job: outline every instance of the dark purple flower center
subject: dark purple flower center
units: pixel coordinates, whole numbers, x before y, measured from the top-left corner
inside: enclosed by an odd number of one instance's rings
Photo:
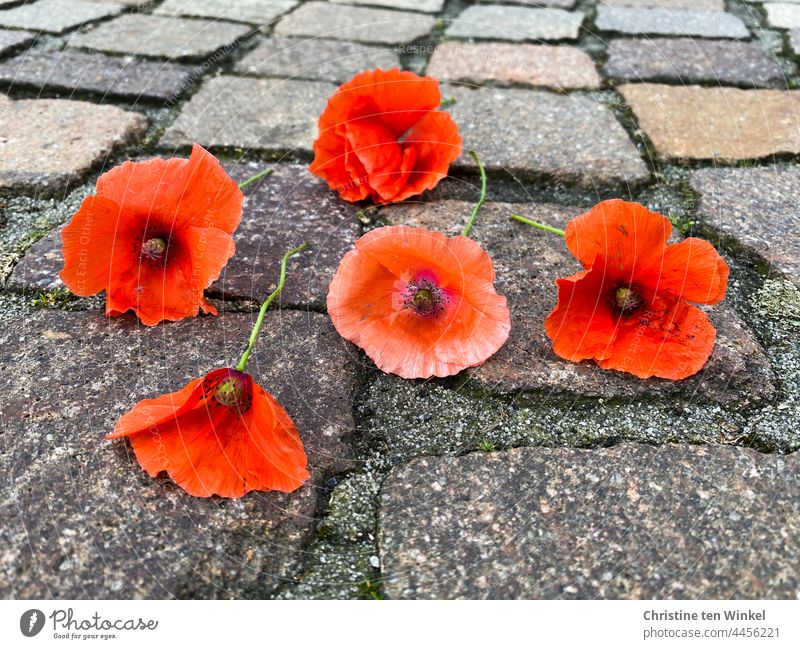
[[[444,312],[448,298],[444,290],[439,287],[432,278],[422,277],[408,283],[403,294],[404,302],[406,307],[411,309],[418,314],[424,316],[436,316]]]

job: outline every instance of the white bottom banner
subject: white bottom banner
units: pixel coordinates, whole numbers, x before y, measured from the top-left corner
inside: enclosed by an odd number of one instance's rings
[[[424,602],[388,601],[376,602],[184,601],[0,601],[0,647],[86,646],[99,644],[116,647],[187,647],[229,646],[233,643],[257,642],[259,646],[298,649],[336,647],[466,647],[619,647],[675,646],[698,647],[800,647],[800,601],[741,601],[639,602],[600,601]]]

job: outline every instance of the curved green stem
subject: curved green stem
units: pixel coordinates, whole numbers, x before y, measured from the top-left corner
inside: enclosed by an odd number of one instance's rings
[[[481,207],[484,203],[486,199],[486,193],[487,185],[486,172],[475,151],[470,151],[469,153],[478,166],[481,178],[481,191],[479,200],[475,205],[473,209],[469,220],[462,233],[463,236],[468,236],[472,228],[478,212]]]
[[[253,349],[259,334],[266,313],[270,305],[281,293],[285,285],[287,263],[290,257],[308,248],[309,244],[306,242],[286,252],[282,258],[280,268],[280,275],[278,284],[275,290],[266,298],[261,307],[255,324],[251,332],[247,348],[241,357],[236,367],[237,371],[244,371],[250,355]]]
[[[565,231],[540,223],[519,215],[512,215],[511,218],[512,219],[530,226],[532,226],[551,233],[557,234],[561,236],[565,236]]]
[[[270,174],[274,171],[272,168],[268,168],[261,171],[250,177],[244,181],[238,184],[238,188],[242,189],[251,184],[254,183]]]

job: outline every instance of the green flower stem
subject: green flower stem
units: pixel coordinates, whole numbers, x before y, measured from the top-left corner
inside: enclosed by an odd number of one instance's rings
[[[261,307],[255,324],[251,332],[247,348],[241,357],[236,367],[237,371],[244,371],[250,355],[254,347],[260,331],[266,313],[270,305],[281,293],[285,285],[287,264],[290,257],[308,248],[309,244],[306,242],[286,252],[282,258],[280,268],[280,275],[278,284],[276,288],[267,298],[263,303]]]
[[[512,215],[511,218],[512,219],[530,226],[532,226],[551,233],[557,234],[563,237],[565,236],[565,231],[540,223],[519,215]]]
[[[253,183],[254,183],[267,176],[274,172],[273,168],[268,168],[259,172],[240,183],[239,182],[238,188],[242,189]]]
[[[475,151],[470,151],[469,153],[478,166],[481,178],[481,191],[479,200],[474,206],[469,220],[462,233],[463,236],[468,236],[472,228],[478,212],[484,203],[486,199],[487,182],[485,170]]]

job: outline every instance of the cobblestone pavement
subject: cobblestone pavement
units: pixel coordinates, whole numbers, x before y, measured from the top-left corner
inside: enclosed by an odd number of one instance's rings
[[[472,4],[463,0],[116,0],[2,0],[0,8],[0,594],[5,597],[550,597],[800,597],[800,242],[800,3],[730,0],[493,0]],[[409,223],[458,232],[478,195],[476,169],[466,155],[452,166],[452,176],[417,201],[379,209],[343,203],[307,171],[318,114],[335,86],[363,68],[395,65],[437,76],[466,143],[488,164],[490,197],[473,233],[495,259],[498,291],[508,296],[514,327],[509,343],[485,365],[448,380],[406,381],[377,372],[364,355],[337,336],[324,310],[325,289],[341,257],[365,229],[384,223]],[[714,242],[733,269],[727,301],[709,312],[718,332],[717,348],[702,373],[684,382],[644,381],[555,358],[541,326],[555,299],[553,279],[576,270],[560,239],[508,221],[512,211],[561,227],[571,217],[609,196],[639,201],[673,219],[676,237],[692,233]],[[270,164],[276,173],[248,189],[236,256],[208,293],[221,314],[146,329],[130,317],[104,319],[101,298],[75,299],[60,284],[59,226],[69,219],[100,173],[126,159],[187,153],[193,141],[212,149],[237,181]],[[294,416],[309,455],[312,480],[295,495],[253,493],[240,500],[192,499],[166,479],[151,479],[137,466],[129,445],[102,441],[126,408],[237,358],[258,304],[274,284],[281,252],[303,240],[313,247],[293,260],[281,308],[270,313],[252,364],[254,375]]]

